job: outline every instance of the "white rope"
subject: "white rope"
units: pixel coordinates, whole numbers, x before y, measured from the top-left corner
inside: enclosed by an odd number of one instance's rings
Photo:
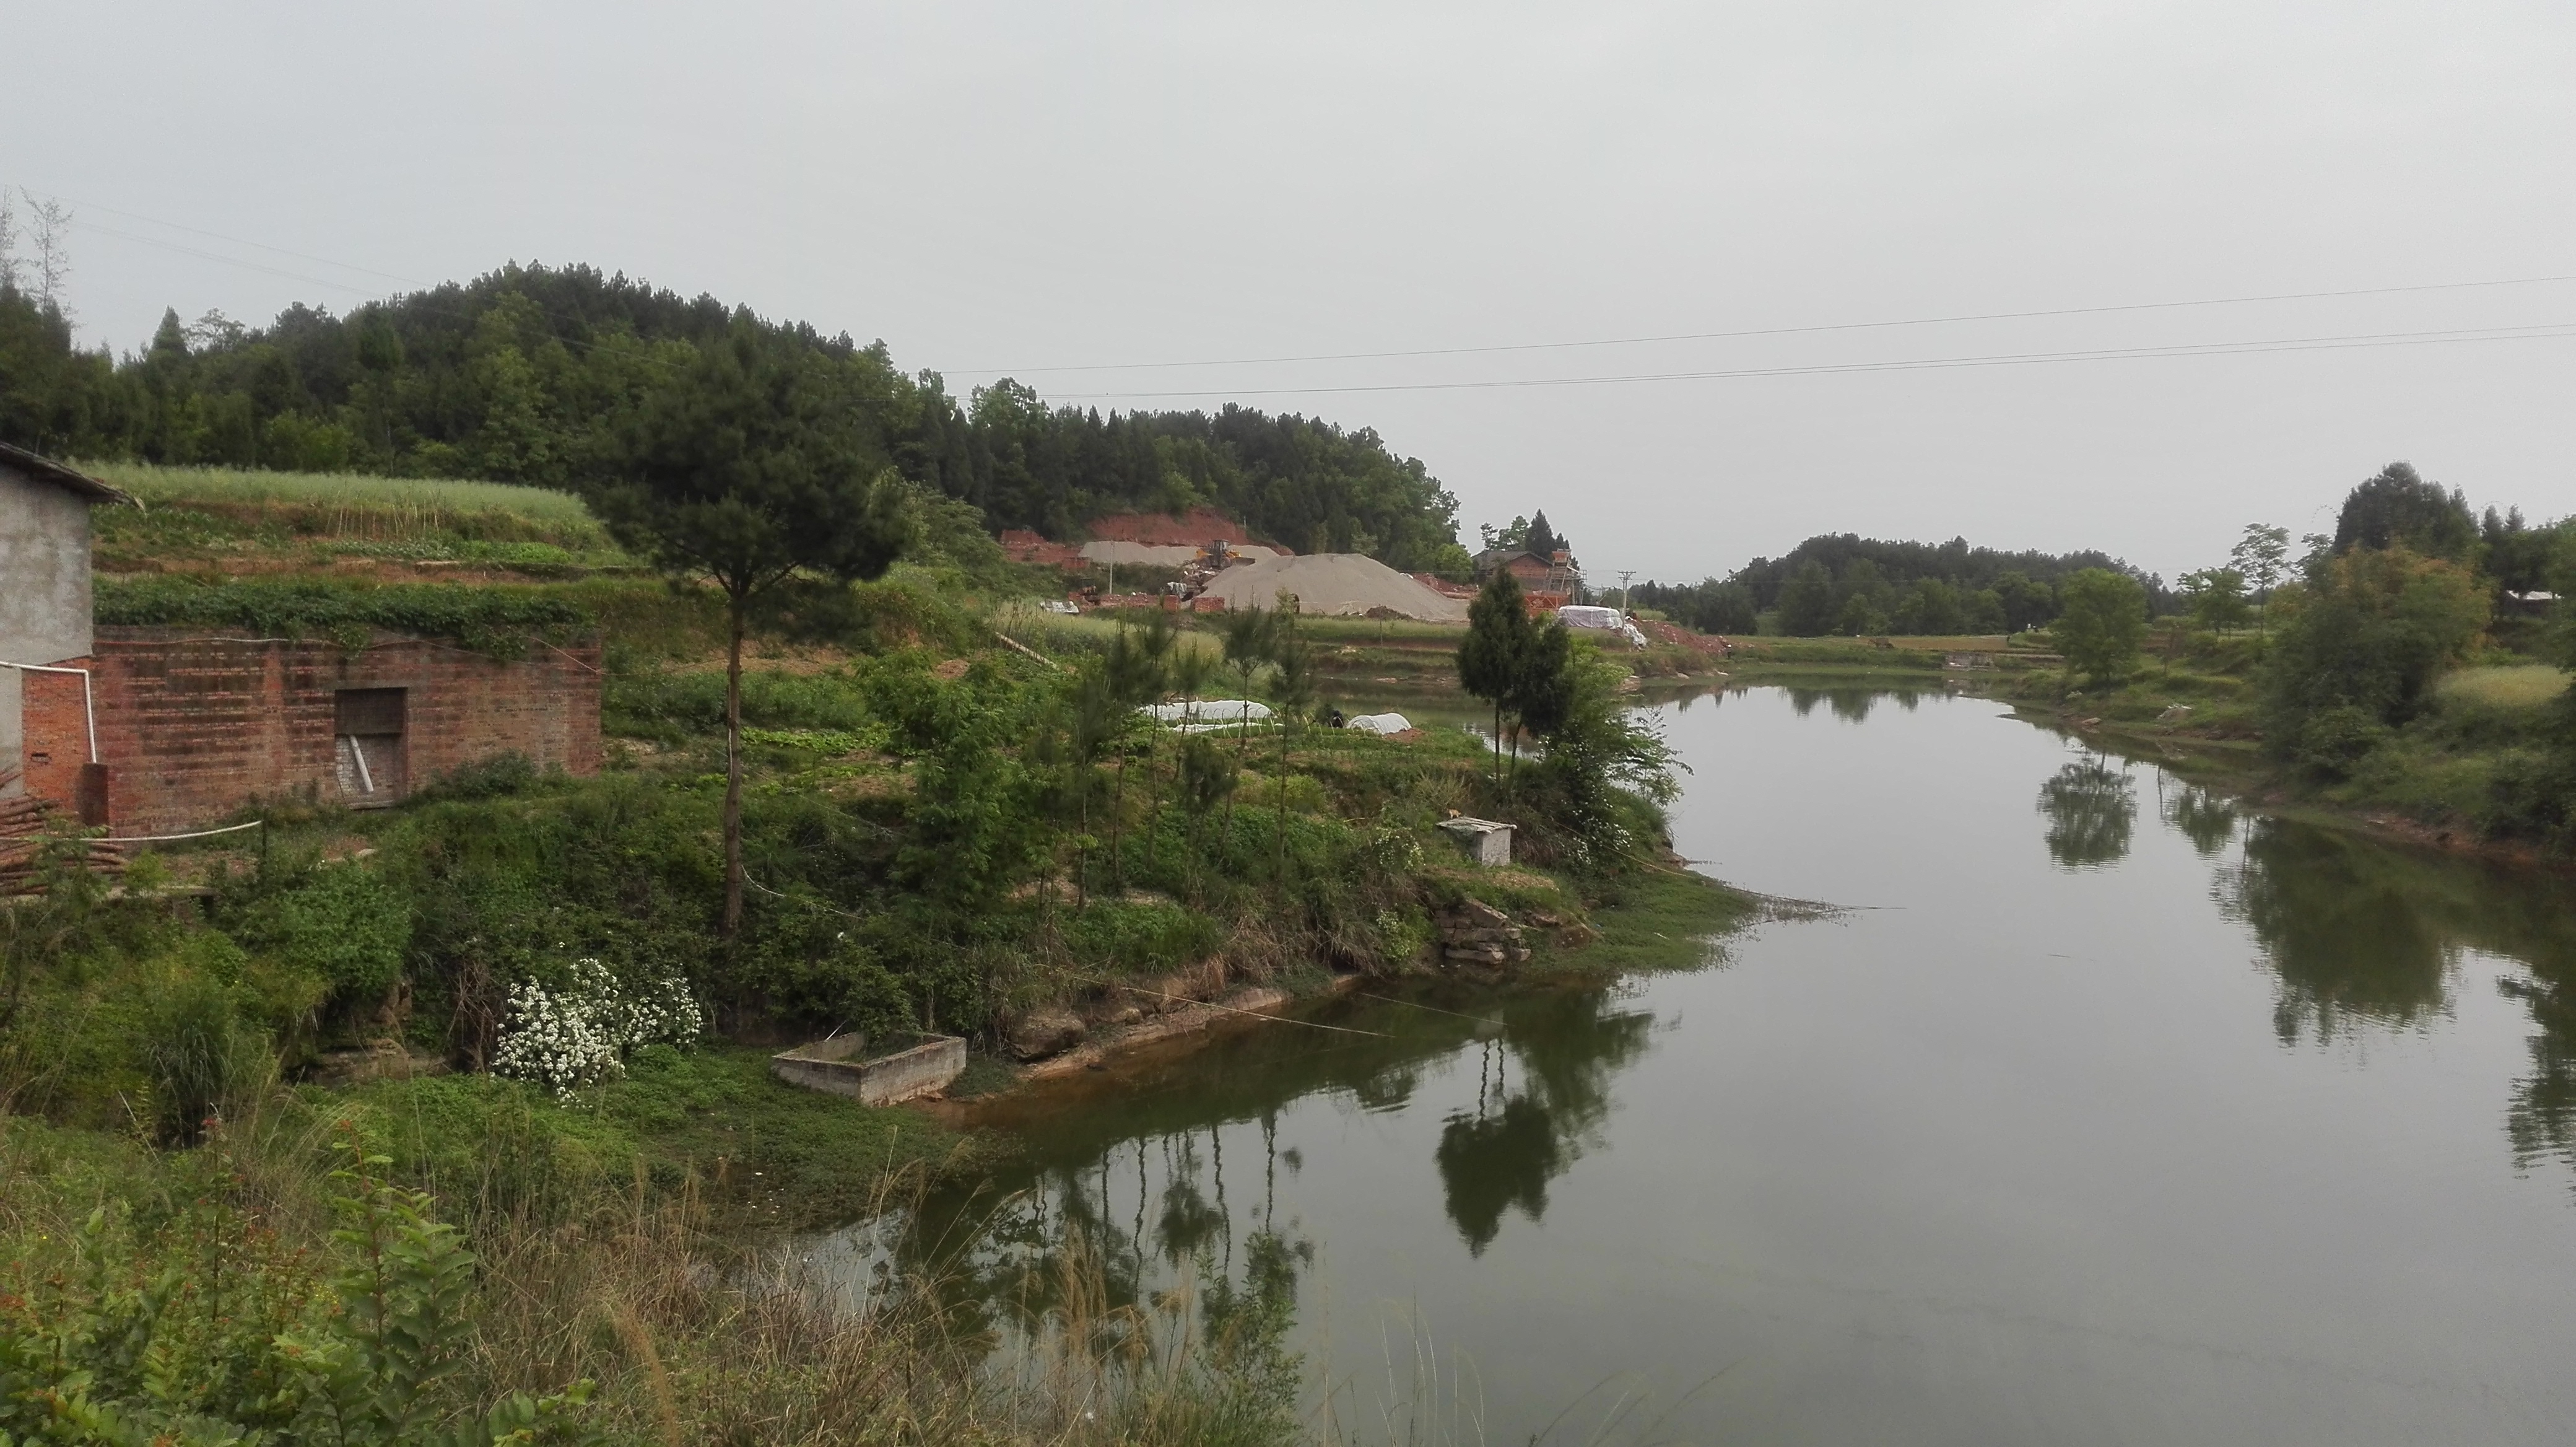
[[[194,832],[154,836],[107,837],[98,839],[93,842],[124,844],[128,843],[171,842],[215,836],[260,827],[264,824],[265,820],[256,820],[244,824]]]

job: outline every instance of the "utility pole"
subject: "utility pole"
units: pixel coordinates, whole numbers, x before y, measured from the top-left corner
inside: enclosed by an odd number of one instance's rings
[[[1628,612],[1629,594],[1629,585],[1635,569],[1620,570],[1621,586],[1621,601],[1620,610],[1623,615]]]

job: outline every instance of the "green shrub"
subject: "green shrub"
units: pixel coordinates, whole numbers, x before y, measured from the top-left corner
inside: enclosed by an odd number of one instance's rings
[[[524,655],[532,635],[557,639],[590,625],[590,615],[562,596],[535,588],[380,585],[347,580],[306,578],[213,580],[168,575],[127,578],[101,576],[95,582],[93,613],[98,624],[239,628],[257,636],[328,636],[348,648],[363,646],[372,630],[381,630],[452,641],[468,649],[504,659]]]
[[[1077,962],[1092,970],[1108,973],[1169,973],[1213,954],[1223,938],[1217,924],[1205,915],[1164,903],[1133,904],[1095,899],[1088,907],[1070,915],[1063,924],[1065,943]]]
[[[382,874],[355,863],[318,866],[290,885],[259,890],[224,921],[226,929],[254,952],[266,954],[292,971],[315,976],[327,984],[333,1004],[360,1005],[383,999],[398,979],[413,929],[409,900]]]
[[[511,751],[483,760],[465,764],[441,774],[413,793],[415,801],[500,799],[526,793],[537,785],[541,774],[523,752]]]
[[[2353,705],[2337,705],[2293,718],[2276,714],[2275,731],[2266,741],[2300,770],[2322,778],[2339,779],[2348,776],[2364,757],[2392,737],[2394,731],[2370,709]]]
[[[646,738],[669,744],[720,733],[723,728],[725,680],[721,669],[611,674],[603,689],[603,729],[612,735]],[[871,728],[872,716],[862,681],[847,672],[805,675],[747,668],[741,680],[742,717],[747,728],[820,731],[857,734]]]
[[[589,1382],[543,1400],[514,1394],[482,1416],[451,1422],[444,1391],[465,1362],[472,1327],[464,1315],[477,1264],[454,1228],[434,1219],[428,1196],[395,1188],[373,1176],[384,1158],[353,1156],[338,1199],[331,1260],[295,1250],[233,1204],[241,1185],[211,1159],[201,1164],[184,1208],[152,1225],[122,1205],[96,1209],[72,1241],[22,1242],[0,1302],[0,1441],[97,1443],[104,1447],[265,1441],[284,1447],[393,1447],[417,1442],[463,1447],[604,1441],[588,1421]]]
[[[266,1035],[240,1018],[234,994],[221,982],[202,974],[186,972],[157,994],[146,1018],[142,1049],[152,1083],[151,1104],[155,1134],[165,1142],[194,1143],[207,1123],[250,1095],[268,1079],[271,1056]]]

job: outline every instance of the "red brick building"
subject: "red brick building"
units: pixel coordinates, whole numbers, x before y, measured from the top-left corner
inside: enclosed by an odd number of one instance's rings
[[[36,793],[74,804],[92,716],[105,780],[105,818],[120,834],[175,832],[201,826],[254,800],[288,798],[368,807],[392,804],[420,784],[462,766],[517,752],[539,768],[594,775],[601,762],[599,649],[596,641],[558,648],[535,643],[521,660],[497,660],[435,640],[383,633],[353,651],[329,639],[248,640],[197,629],[98,627],[92,655],[60,662],[89,670],[86,708],[81,675],[29,674],[23,684],[26,787]]]
[[[592,774],[600,767],[600,658],[596,641],[561,648],[531,638],[524,657],[504,662],[432,639],[381,633],[353,650],[331,639],[248,638],[225,629],[97,627],[92,622],[88,507],[131,502],[116,490],[35,454],[0,445],[0,794],[32,793],[59,801],[84,820],[128,835],[186,831],[262,799],[296,798],[364,807],[394,803],[420,783],[462,766],[517,752],[542,769]]]

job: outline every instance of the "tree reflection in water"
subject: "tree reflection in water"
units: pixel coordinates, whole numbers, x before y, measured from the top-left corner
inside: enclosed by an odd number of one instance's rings
[[[2307,1035],[2324,1041],[2366,1022],[2403,1027],[2445,1007],[2457,950],[2428,908],[2426,863],[2361,839],[2274,819],[2258,819],[2247,831],[2241,863],[2220,875],[2215,894],[2223,911],[2252,928],[2278,981],[2273,1029],[2286,1044]]]
[[[1004,1118],[1029,1150],[1016,1164],[932,1191],[917,1208],[878,1232],[883,1269],[938,1292],[958,1330],[1001,1341],[1035,1326],[1078,1278],[1110,1308],[1148,1304],[1175,1282],[1195,1278],[1206,1303],[1282,1300],[1315,1252],[1278,1199],[1302,1161],[1279,1137],[1280,1114],[1300,1099],[1328,1092],[1369,1113],[1399,1111],[1447,1069],[1481,1065],[1478,1106],[1446,1119],[1432,1150],[1448,1216],[1471,1252],[1482,1253],[1512,1209],[1535,1221],[1546,1209],[1548,1184],[1572,1168],[1609,1114],[1614,1075],[1647,1049],[1653,1018],[1597,983],[1564,981],[1496,997],[1446,983],[1417,986],[1413,1006],[1340,1004],[1323,1018],[1365,1023],[1370,1033],[1321,1047],[1307,1031],[1255,1030],[1190,1058],[1167,1088],[1103,1094]]]
[[[2104,755],[2091,755],[2063,766],[2041,786],[2037,807],[2048,823],[2045,842],[2054,863],[2071,870],[2098,868],[2124,859],[2130,849],[2136,811],[2134,783],[2125,765],[2115,770]]]
[[[2162,810],[2165,821],[2186,838],[2202,858],[2212,858],[2235,838],[2240,815],[2235,802],[2221,792],[2185,782],[2165,791]]]
[[[1890,700],[1908,713],[1919,708],[1923,697],[1922,689],[1893,689],[1878,687],[1823,687],[1788,685],[1785,690],[1793,710],[1801,717],[1809,717],[1820,702],[1837,718],[1852,723],[1864,723],[1878,703]]]
[[[2284,1044],[2347,1036],[2365,1027],[2407,1028],[2448,1009],[2463,952],[2473,950],[2519,964],[2496,980],[2501,993],[2525,1004],[2538,1031],[2527,1042],[2533,1070],[2511,1084],[2504,1125],[2515,1164],[2525,1170],[2551,1160],[2576,1169],[2576,920],[2561,883],[2523,871],[2399,849],[2347,834],[2277,819],[2256,818],[2244,826],[2242,859],[2219,874],[2213,891],[2222,909],[2251,928],[2277,985],[2273,1025]],[[2169,807],[2168,818],[2199,847],[2215,809]]]
[[[1642,1054],[1649,1042],[1653,1017],[1642,1011],[1613,1012],[1608,992],[1548,1001],[1546,1010],[1505,1012],[1505,1034],[1482,1047],[1477,1105],[1447,1118],[1434,1154],[1448,1213],[1471,1253],[1479,1256],[1498,1234],[1504,1212],[1515,1207],[1532,1223],[1543,1218],[1548,1183],[1569,1169],[1609,1114],[1613,1075]],[[1519,1068],[1518,1089],[1508,1085],[1512,1066]]]

